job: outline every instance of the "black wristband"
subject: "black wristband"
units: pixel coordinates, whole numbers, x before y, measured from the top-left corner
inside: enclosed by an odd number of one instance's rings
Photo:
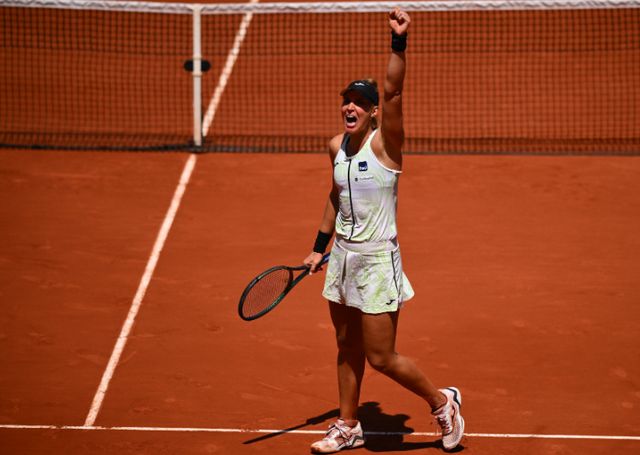
[[[324,253],[329,242],[331,240],[332,234],[328,234],[321,231],[318,232],[313,249],[313,253],[314,252],[322,254]]]
[[[399,35],[392,31],[391,34],[392,34],[391,47],[393,51],[398,52],[405,52],[407,45],[407,33],[403,34],[404,35]]]

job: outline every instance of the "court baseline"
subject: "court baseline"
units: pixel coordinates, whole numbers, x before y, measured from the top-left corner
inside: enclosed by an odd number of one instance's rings
[[[53,430],[78,431],[117,431],[140,432],[163,432],[208,433],[232,433],[265,434],[325,434],[324,430],[294,430],[290,431],[271,429],[212,428],[166,427],[113,426],[115,427],[95,426],[43,425],[0,425],[0,429],[9,429],[40,430],[44,429]],[[526,434],[492,433],[465,433],[465,437],[478,438],[555,439],[592,440],[613,440],[640,441],[640,436],[608,435],[575,435],[553,434]],[[433,432],[392,432],[366,431],[365,435],[378,436],[402,436],[435,437],[440,434]]]

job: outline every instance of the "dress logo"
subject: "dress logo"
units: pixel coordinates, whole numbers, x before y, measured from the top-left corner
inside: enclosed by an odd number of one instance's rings
[[[358,165],[359,171],[363,172],[368,170],[368,165],[366,161],[361,161],[363,162],[359,162]]]

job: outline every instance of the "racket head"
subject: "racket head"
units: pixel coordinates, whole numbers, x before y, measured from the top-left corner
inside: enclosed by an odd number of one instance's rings
[[[263,272],[252,280],[246,287],[241,296],[238,307],[238,313],[241,319],[248,321],[252,321],[265,315],[278,305],[291,289],[303,279],[309,272],[309,267],[303,266],[292,267],[284,266],[275,266]],[[330,254],[326,253],[323,257],[319,265],[323,265],[328,261]],[[294,271],[303,271],[294,279]]]
[[[238,308],[239,316],[246,321],[250,321],[259,318],[273,309],[284,297],[290,288],[293,281],[293,274],[294,268],[283,266],[276,266],[265,271],[253,279],[246,287],[241,296]],[[304,266],[300,269],[304,270]]]

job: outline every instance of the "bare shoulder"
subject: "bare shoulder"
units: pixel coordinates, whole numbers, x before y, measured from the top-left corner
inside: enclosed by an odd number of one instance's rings
[[[344,133],[342,133],[335,136],[330,140],[329,145],[329,151],[331,160],[333,161],[337,155],[338,151],[339,151],[344,137]]]

